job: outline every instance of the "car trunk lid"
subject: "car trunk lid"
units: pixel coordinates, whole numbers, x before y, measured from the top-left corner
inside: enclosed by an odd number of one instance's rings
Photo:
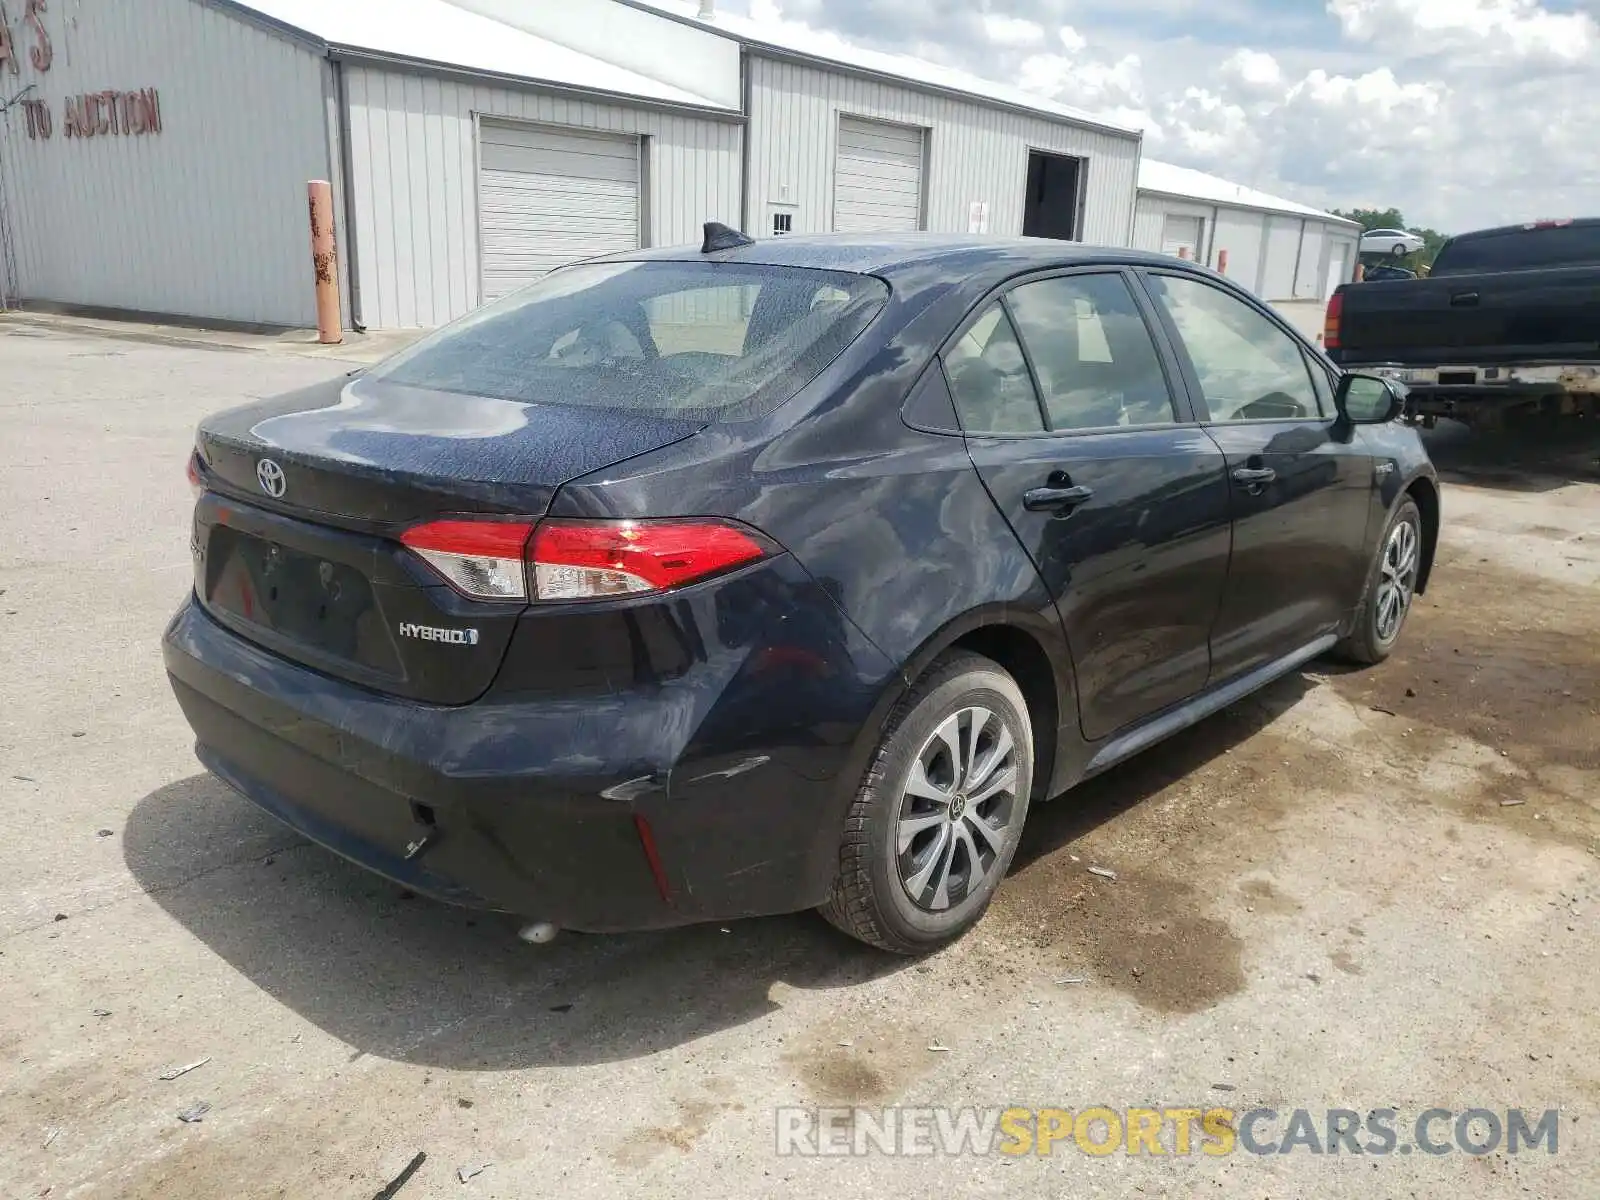
[[[208,419],[196,439],[204,492],[195,512],[196,593],[207,612],[237,633],[283,656],[339,678],[388,693],[441,704],[470,703],[492,683],[525,600],[471,598],[458,591],[399,539],[404,531],[426,522],[459,515],[530,522],[545,514],[558,487],[570,480],[694,435],[704,422],[450,394],[362,378],[346,378]]]

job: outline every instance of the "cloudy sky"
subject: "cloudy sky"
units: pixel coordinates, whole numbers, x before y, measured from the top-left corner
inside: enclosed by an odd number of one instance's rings
[[[1409,222],[1450,232],[1547,216],[1600,214],[1600,0],[1003,0],[717,0],[719,9],[796,22],[886,50],[926,57],[1035,90],[1069,104],[1137,123],[1146,130],[1146,153],[1321,207],[1400,207]]]

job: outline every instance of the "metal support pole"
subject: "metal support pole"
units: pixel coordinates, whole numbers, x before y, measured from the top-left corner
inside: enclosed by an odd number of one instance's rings
[[[318,334],[320,344],[336,344],[342,342],[342,326],[331,183],[324,180],[313,180],[308,183],[308,204],[314,272]]]

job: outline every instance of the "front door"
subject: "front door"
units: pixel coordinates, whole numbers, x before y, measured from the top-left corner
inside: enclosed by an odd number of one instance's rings
[[[1038,568],[1056,601],[1076,669],[1080,720],[1085,739],[1099,739],[1202,690],[1210,673],[1208,637],[1223,594],[1229,550],[1229,496],[1222,452],[1179,405],[1132,283],[1120,271],[1068,273],[1020,284],[980,312],[944,360],[971,456],[985,484]]]
[[[1233,509],[1233,550],[1226,591],[1211,639],[1214,682],[1237,675],[1300,649],[1337,628],[1358,601],[1369,565],[1366,538],[1375,464],[1352,426],[1335,418],[1326,373],[1292,334],[1245,298],[1198,277],[1156,272],[1144,276],[1150,293],[1167,320],[1205,428],[1226,456]]]

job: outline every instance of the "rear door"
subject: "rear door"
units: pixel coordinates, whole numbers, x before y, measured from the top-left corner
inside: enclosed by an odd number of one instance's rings
[[[1334,630],[1358,601],[1368,567],[1366,530],[1375,478],[1375,464],[1358,429],[1335,419],[1327,373],[1282,323],[1239,294],[1197,276],[1151,270],[1143,278],[1173,338],[1197,415],[1226,457],[1233,510],[1233,550],[1226,591],[1210,640],[1214,680],[1220,681],[1281,657]]]
[[[973,463],[1055,598],[1076,666],[1082,733],[1096,740],[1201,691],[1210,673],[1208,637],[1222,597],[1229,551],[1228,490],[1222,453],[1190,417],[1130,280],[1119,270],[1072,272],[1022,282],[979,311],[943,358]]]

